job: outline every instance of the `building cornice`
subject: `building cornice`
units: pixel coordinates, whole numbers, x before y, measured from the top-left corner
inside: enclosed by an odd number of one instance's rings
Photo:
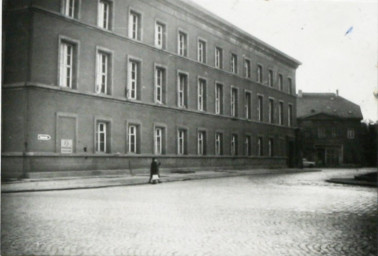
[[[214,14],[210,12],[204,8],[196,4],[189,0],[156,0],[162,3],[167,4],[183,13],[188,14],[204,23],[215,28],[225,34],[231,35],[239,40],[239,41],[251,46],[256,49],[281,61],[295,68],[302,64],[301,62],[270,45],[255,37],[227,21]]]

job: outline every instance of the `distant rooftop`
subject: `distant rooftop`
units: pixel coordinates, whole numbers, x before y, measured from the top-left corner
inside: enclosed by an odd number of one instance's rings
[[[321,113],[324,114],[331,115],[336,117],[343,118],[363,119],[363,118],[360,106],[338,95],[338,93],[303,93],[299,90],[297,101],[297,118],[303,118],[313,116]]]

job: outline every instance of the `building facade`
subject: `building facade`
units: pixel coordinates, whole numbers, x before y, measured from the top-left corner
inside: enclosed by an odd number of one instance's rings
[[[13,176],[35,172],[78,170],[127,169],[147,168],[152,156],[160,157],[165,168],[245,167],[262,166],[278,167],[286,165],[291,159],[296,123],[295,73],[299,62],[189,1],[165,0],[97,0],[14,0],[5,2],[3,48],[3,114],[2,165],[3,173]]]
[[[359,106],[353,103],[334,93],[303,93],[299,90],[297,101],[297,120],[300,131],[300,139],[303,153],[303,157],[316,162],[317,166],[331,166],[354,165],[360,165],[363,160],[362,139],[365,132],[361,124],[362,116],[361,110]]]

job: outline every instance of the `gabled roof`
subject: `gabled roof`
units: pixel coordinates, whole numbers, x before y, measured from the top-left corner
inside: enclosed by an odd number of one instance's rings
[[[297,100],[297,118],[305,118],[316,115],[321,113],[340,118],[345,118],[358,119],[362,120],[363,118],[360,106],[334,93],[299,93]]]

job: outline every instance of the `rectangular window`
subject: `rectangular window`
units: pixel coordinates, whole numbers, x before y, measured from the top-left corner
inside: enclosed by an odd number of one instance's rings
[[[96,93],[106,94],[110,94],[111,76],[111,55],[108,53],[102,51],[98,51],[97,54],[97,68],[96,89]]]
[[[236,134],[232,134],[231,139],[231,155],[233,156],[238,155],[238,139]]]
[[[318,132],[317,130],[318,134],[318,138],[325,138],[326,136],[326,132],[324,127],[318,127]]]
[[[187,154],[186,145],[186,130],[181,129],[179,130],[178,131],[177,143],[178,145],[178,155],[182,155]]]
[[[218,83],[216,83],[215,100],[215,113],[218,114],[222,114],[223,112],[223,85]]]
[[[138,138],[138,126],[136,125],[129,125],[128,130],[128,152],[131,153],[138,153],[138,142],[137,144]]]
[[[107,122],[102,121],[98,121],[96,124],[96,152],[99,153],[108,153],[110,148],[108,144],[109,143],[109,139],[108,138],[110,134],[109,123]]]
[[[237,117],[238,113],[238,92],[236,88],[232,88],[231,91],[231,116],[236,117]]]
[[[166,82],[165,73],[165,69],[160,67],[156,67],[155,70],[155,102],[160,104],[164,104],[165,102],[165,86]]]
[[[291,94],[293,93],[292,82],[291,78],[288,78],[288,93]]]
[[[111,3],[107,1],[103,0],[100,0],[99,2],[98,15],[98,25],[99,27],[104,29],[109,30],[111,29],[111,23],[110,25],[111,19]]]
[[[355,137],[355,130],[352,128],[348,128],[347,133],[347,138],[350,139],[354,139]]]
[[[292,116],[293,112],[292,114],[293,109],[292,111],[292,105],[289,105],[288,108],[288,126],[291,127],[292,125]]]
[[[201,111],[206,111],[206,80],[203,79],[199,79],[198,82],[198,110]]]
[[[274,123],[274,101],[273,99],[269,99],[269,123]]]
[[[181,56],[187,56],[187,36],[184,32],[180,31],[179,30],[178,37],[178,54]]]
[[[215,154],[219,156],[219,155],[223,155],[223,134],[221,133],[216,133],[215,138]]]
[[[197,154],[200,155],[205,155],[206,153],[206,135],[205,131],[199,131],[197,134]]]
[[[259,65],[257,67],[257,81],[258,83],[262,83],[263,78],[262,77],[262,67],[263,66]]]
[[[263,121],[263,96],[258,96],[257,108],[258,114],[258,121]]]
[[[223,50],[221,48],[217,47],[215,49],[215,67],[221,69],[223,68]]]
[[[252,98],[252,94],[249,92],[245,92],[245,116],[247,119],[251,119],[251,110]]]
[[[283,109],[283,102],[281,102],[279,103],[279,107],[278,111],[279,111],[278,115],[279,119],[279,124],[282,125],[283,125],[284,116],[282,115],[284,114]]]
[[[138,93],[140,86],[140,63],[137,61],[133,60],[129,60],[128,69],[129,69],[128,76],[128,99],[136,100],[139,99],[140,95],[139,97]]]
[[[262,137],[258,137],[257,142],[257,152],[258,156],[263,156],[263,139]]]
[[[237,72],[237,55],[233,54],[231,54],[231,72],[236,74]]]
[[[141,15],[138,13],[134,11],[130,11],[129,18],[129,38],[136,40],[141,40]]]
[[[178,96],[178,107],[182,108],[186,108],[187,106],[187,91],[188,87],[187,83],[188,79],[186,74],[184,74],[180,73],[178,76]]]
[[[160,49],[165,49],[166,41],[166,35],[165,37],[166,32],[166,28],[164,24],[157,22],[156,21],[155,28],[155,46]]]
[[[64,15],[67,17],[72,18],[76,18],[77,20],[78,16],[79,2],[81,0],[63,0],[62,13]]]
[[[65,41],[62,40],[60,44],[60,61],[59,66],[60,64],[59,71],[60,69],[59,80],[59,84],[62,88],[63,87],[74,89],[76,88],[77,64],[77,45],[74,43],[69,42],[64,40]]]
[[[244,62],[244,74],[246,78],[250,78],[251,76],[251,65],[249,60],[245,59]]]
[[[279,90],[281,90],[282,92],[283,88],[283,78],[281,74],[279,74],[278,81]]]
[[[198,61],[202,63],[206,63],[206,42],[202,40],[198,40]]]
[[[165,133],[165,129],[161,127],[156,127],[154,131],[154,151],[155,155],[160,155],[164,154],[164,149]]]
[[[273,140],[271,137],[268,142],[268,148],[269,156],[272,157],[274,156],[274,147],[273,149],[274,145]]]
[[[244,152],[246,156],[250,156],[252,155],[251,148],[251,136],[247,135],[246,137],[245,135],[244,148]]]
[[[274,71],[270,70],[268,72],[268,85],[269,87],[273,87],[273,72]]]

